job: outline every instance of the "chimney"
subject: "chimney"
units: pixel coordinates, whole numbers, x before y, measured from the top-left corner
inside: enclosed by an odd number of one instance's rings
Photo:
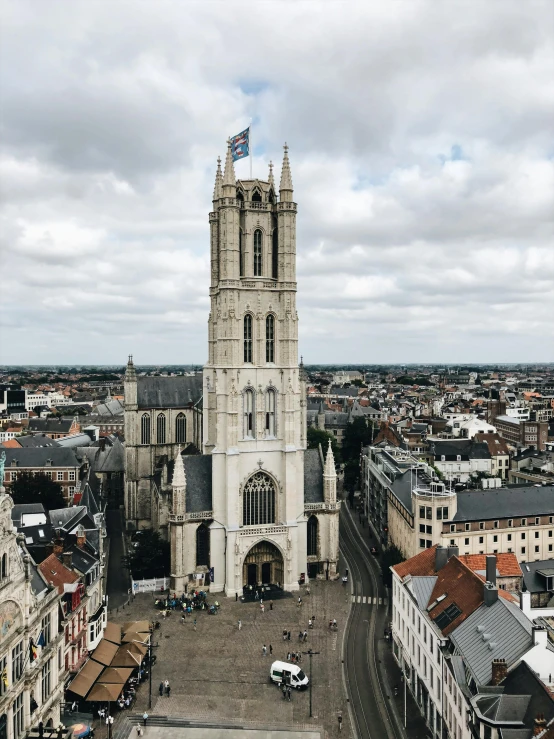
[[[489,582],[484,583],[484,589],[483,598],[484,604],[488,607],[492,606],[498,599],[498,590],[496,586]]]
[[[534,721],[534,729],[533,736],[538,736],[547,728],[547,723],[545,719],[544,714],[540,713],[542,714],[538,714]]]
[[[492,668],[491,685],[495,686],[500,684],[507,676],[507,664],[505,659],[492,659]]]
[[[496,585],[496,555],[486,555],[486,581],[492,584],[492,585]]]
[[[450,558],[456,556],[456,558],[459,554],[459,550],[458,546],[448,546],[447,549],[447,559],[450,560]]]
[[[63,552],[61,556],[61,560],[63,564],[66,568],[71,569],[72,567],[72,553],[73,552],[69,551],[67,552]]]
[[[62,539],[58,538],[54,539],[53,544],[52,553],[56,555],[57,556],[61,555],[63,552],[64,547],[64,543]]]
[[[439,544],[436,548],[435,559],[435,571],[437,572],[443,568],[446,564],[448,560],[448,550],[444,547]]]

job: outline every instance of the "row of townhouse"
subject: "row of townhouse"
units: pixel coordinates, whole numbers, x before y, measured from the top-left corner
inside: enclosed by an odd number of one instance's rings
[[[404,686],[411,691],[433,737],[444,739],[528,739],[546,735],[547,724],[554,719],[554,702],[552,698],[554,655],[548,644],[546,630],[536,625],[521,611],[517,598],[497,585],[497,557],[486,556],[485,571],[481,570],[482,562],[473,563],[457,556],[457,549],[435,546],[392,568],[392,625],[393,653],[404,674]]]
[[[5,449],[5,485],[8,490],[12,484],[22,472],[34,474],[40,473],[44,474],[54,481],[60,484],[64,497],[70,504],[78,487],[81,469],[83,465],[82,459],[78,458],[73,449],[60,447],[20,447]]]

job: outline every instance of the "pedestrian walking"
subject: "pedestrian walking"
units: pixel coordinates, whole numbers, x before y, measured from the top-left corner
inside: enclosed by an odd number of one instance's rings
[[[308,622],[308,626],[311,630],[313,628],[313,624],[312,619],[309,619]]]
[[[235,597],[236,603],[238,600],[238,592],[236,592]]]
[[[285,630],[287,629],[283,630],[283,641],[286,641],[287,639],[287,630]]]
[[[262,603],[260,603],[261,612],[264,613],[265,613],[265,605]]]
[[[169,681],[166,679],[164,682],[164,690],[167,696],[169,694],[170,685],[169,687]]]
[[[197,630],[197,619],[195,618],[193,622],[194,629],[195,633]]]
[[[302,600],[300,596],[299,595],[297,603],[297,607],[301,607],[302,603]]]
[[[259,600],[259,592],[260,591],[256,590],[255,595],[255,600]]]
[[[301,654],[299,651],[296,655],[296,661],[299,662],[301,661]]]
[[[288,701],[291,701],[291,689],[290,685],[288,686],[287,687],[287,695]]]
[[[308,585],[306,588],[306,594],[309,596],[311,592],[310,590],[310,586]]]
[[[306,629],[303,633],[303,641],[306,642],[308,637],[308,635]]]
[[[289,630],[287,633],[287,638],[289,642],[291,639],[291,633]]]
[[[291,662],[291,653],[290,650],[287,654],[287,661]]]
[[[147,712],[144,712],[143,717],[143,725],[146,726],[147,724],[148,717],[149,717]]]
[[[316,619],[315,615],[312,615],[312,621],[315,625],[315,621]]]
[[[264,644],[262,648],[262,654],[264,657],[267,656],[267,648],[265,644]]]
[[[287,692],[286,686],[284,682],[282,684],[282,689],[283,699],[286,700]]]
[[[163,696],[164,688],[164,683],[162,682],[160,682],[159,689],[159,693],[160,697]]]
[[[139,723],[137,724],[135,728],[135,729],[137,736],[143,736],[143,730]]]
[[[166,690],[166,694],[168,698],[170,697],[171,687],[168,683]]]
[[[343,731],[342,730],[342,714],[340,711],[338,714],[338,722],[339,732]]]
[[[271,599],[269,602],[269,606],[270,610],[273,610],[273,602]]]
[[[337,630],[337,623],[336,619],[333,619],[333,629],[336,630]]]
[[[271,657],[273,653],[273,648],[271,644],[269,646],[269,653]]]
[[[238,623],[238,630],[241,631],[242,627],[242,622],[239,618]]]
[[[180,620],[182,625],[183,624],[185,623],[185,617],[184,613],[183,613]]]

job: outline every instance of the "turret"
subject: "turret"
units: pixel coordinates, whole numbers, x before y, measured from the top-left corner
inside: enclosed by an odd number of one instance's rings
[[[132,355],[129,356],[124,379],[124,390],[125,406],[126,410],[137,410],[137,378]]]
[[[332,449],[331,440],[329,439],[328,449],[325,461],[323,476],[324,496],[325,502],[328,504],[336,504],[336,492],[337,478],[334,457]]]
[[[222,193],[224,197],[229,197],[236,198],[236,179],[231,147],[231,140],[228,138],[227,145],[227,150],[224,171],[222,182]]]
[[[221,159],[222,158],[218,157],[217,162],[217,167],[214,188],[213,195],[213,199],[214,203],[222,197],[222,193],[223,179],[221,167]]]
[[[280,198],[281,202],[292,202],[293,198],[293,187],[288,154],[288,146],[285,142],[284,149],[284,156],[283,160],[280,184]]]
[[[178,516],[184,516],[185,512],[186,478],[183,460],[180,445],[175,458],[175,463],[172,484],[173,495],[172,510],[173,515]]]

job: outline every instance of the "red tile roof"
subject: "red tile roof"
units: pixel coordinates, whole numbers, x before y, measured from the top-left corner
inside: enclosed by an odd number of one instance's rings
[[[51,555],[37,566],[48,583],[52,582],[61,595],[64,591],[64,584],[76,583],[80,577],[74,572],[65,566],[58,558],[55,554]]]
[[[431,576],[435,574],[435,558],[437,545],[424,550],[413,557],[401,563],[396,565],[392,568],[397,575],[402,579],[409,575],[414,576]]]
[[[5,447],[6,448],[19,448],[22,446],[16,440],[15,438],[7,441],[2,442],[1,446]]]
[[[496,553],[496,566],[499,577],[521,577],[522,573],[521,568],[514,553]],[[472,571],[486,571],[486,555],[476,554],[471,555],[466,554],[464,555],[459,555],[459,559],[465,563]]]

